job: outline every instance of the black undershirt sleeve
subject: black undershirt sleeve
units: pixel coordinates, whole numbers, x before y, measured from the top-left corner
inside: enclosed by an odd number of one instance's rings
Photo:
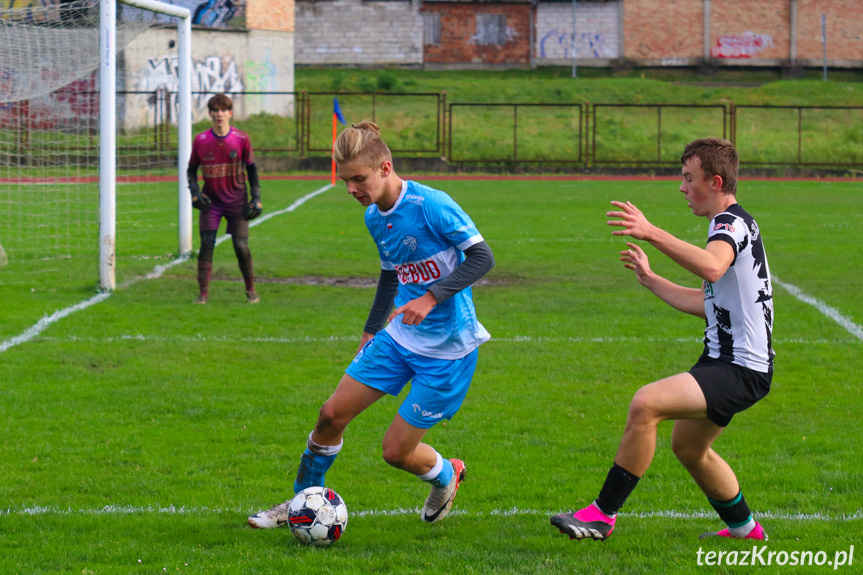
[[[190,192],[191,193],[196,193],[200,191],[197,176],[198,166],[189,164],[187,171],[187,180]]]
[[[255,162],[250,164],[247,164],[246,169],[248,175],[250,190],[251,199],[260,201],[260,186],[258,172]]]
[[[394,270],[383,270],[382,268],[379,278],[374,300],[367,320],[363,331],[371,334],[375,334],[383,328],[393,307],[393,303],[397,293],[398,287],[398,273]]]
[[[431,286],[429,290],[435,297],[439,305],[460,291],[472,285],[490,271],[494,267],[495,263],[493,254],[487,243],[483,241],[468,248],[464,252],[466,259],[448,276],[443,280]]]

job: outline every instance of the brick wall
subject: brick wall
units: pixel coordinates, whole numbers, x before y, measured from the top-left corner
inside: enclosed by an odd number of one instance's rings
[[[294,32],[294,19],[295,5],[294,0],[247,0],[246,4],[247,28],[250,29]]]
[[[712,0],[710,35],[711,57],[716,59],[741,60],[788,59],[790,51],[790,0],[743,1],[737,0]],[[739,62],[726,62],[732,64]]]
[[[792,34],[791,27],[791,0],[711,0],[709,41],[711,57],[719,65],[784,65],[790,62]],[[624,20],[625,58],[639,65],[690,65],[700,62],[704,57],[703,0],[623,0]],[[827,14],[828,30],[828,65],[863,67],[863,0],[797,0],[797,59],[808,66],[819,63],[822,55],[821,34],[821,13]]]
[[[295,29],[295,63],[309,65],[456,65],[523,66],[531,64],[531,51],[536,65],[565,65],[571,61],[572,5],[566,2],[470,1],[447,0],[403,1],[318,0],[295,0],[295,22],[289,17],[290,7],[284,0],[248,0],[249,28],[276,29]],[[704,59],[704,0],[581,0],[576,3],[576,54],[581,64],[604,66],[622,57],[636,65],[657,66],[699,65]],[[710,26],[708,43],[713,63],[721,65],[787,65],[790,61],[792,36],[790,25],[792,0],[711,0]],[[828,64],[863,67],[863,0],[798,0],[797,58],[800,63],[811,66],[821,64],[821,13],[828,14]],[[505,15],[507,41],[501,46],[487,46],[477,44],[477,14]],[[423,12],[440,14],[440,45],[423,45]],[[623,30],[619,28],[619,14],[622,10]]]
[[[441,46],[429,45],[424,46],[424,62],[435,64],[519,64],[526,65],[530,64],[531,47],[531,6],[527,4],[470,4],[425,2],[422,6],[421,13],[439,13],[441,22]],[[506,44],[494,46],[477,45],[477,13],[505,15],[506,27]]]
[[[859,64],[863,57],[863,3],[859,0],[798,0],[797,58],[801,60],[808,60],[812,63],[821,62],[823,51],[821,40],[821,15],[826,13],[827,27],[827,56],[829,60],[855,61]]]
[[[661,64],[663,60],[701,58],[703,54],[703,7],[702,0],[627,0],[623,1],[624,17],[625,58],[629,60],[648,60],[655,64]]]

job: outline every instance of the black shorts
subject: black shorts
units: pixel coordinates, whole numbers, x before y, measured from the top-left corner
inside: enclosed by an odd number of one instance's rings
[[[722,427],[726,427],[736,413],[746,410],[768,394],[772,378],[772,371],[765,373],[755,371],[739,365],[702,356],[699,360],[689,371],[699,385],[706,399],[708,420]]]

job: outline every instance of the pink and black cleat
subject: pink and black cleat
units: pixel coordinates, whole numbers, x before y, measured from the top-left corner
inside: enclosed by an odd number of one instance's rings
[[[616,518],[610,518],[599,510],[595,505],[591,505],[572,514],[568,513],[557,515],[551,518],[551,524],[557,527],[561,533],[568,535],[570,539],[580,539],[606,540],[614,530]]]

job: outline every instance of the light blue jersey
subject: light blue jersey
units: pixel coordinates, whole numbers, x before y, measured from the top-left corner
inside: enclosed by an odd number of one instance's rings
[[[430,286],[448,276],[464,259],[464,250],[484,240],[468,215],[445,193],[412,181],[404,181],[400,195],[391,210],[382,213],[374,203],[366,210],[365,223],[380,253],[382,269],[398,271],[399,286],[395,304],[398,307],[425,294]],[[419,326],[404,325],[398,315],[385,329],[396,342],[412,352],[429,357],[443,359],[460,359],[490,339],[490,335],[478,321],[472,299],[472,290],[468,287],[434,308]]]

